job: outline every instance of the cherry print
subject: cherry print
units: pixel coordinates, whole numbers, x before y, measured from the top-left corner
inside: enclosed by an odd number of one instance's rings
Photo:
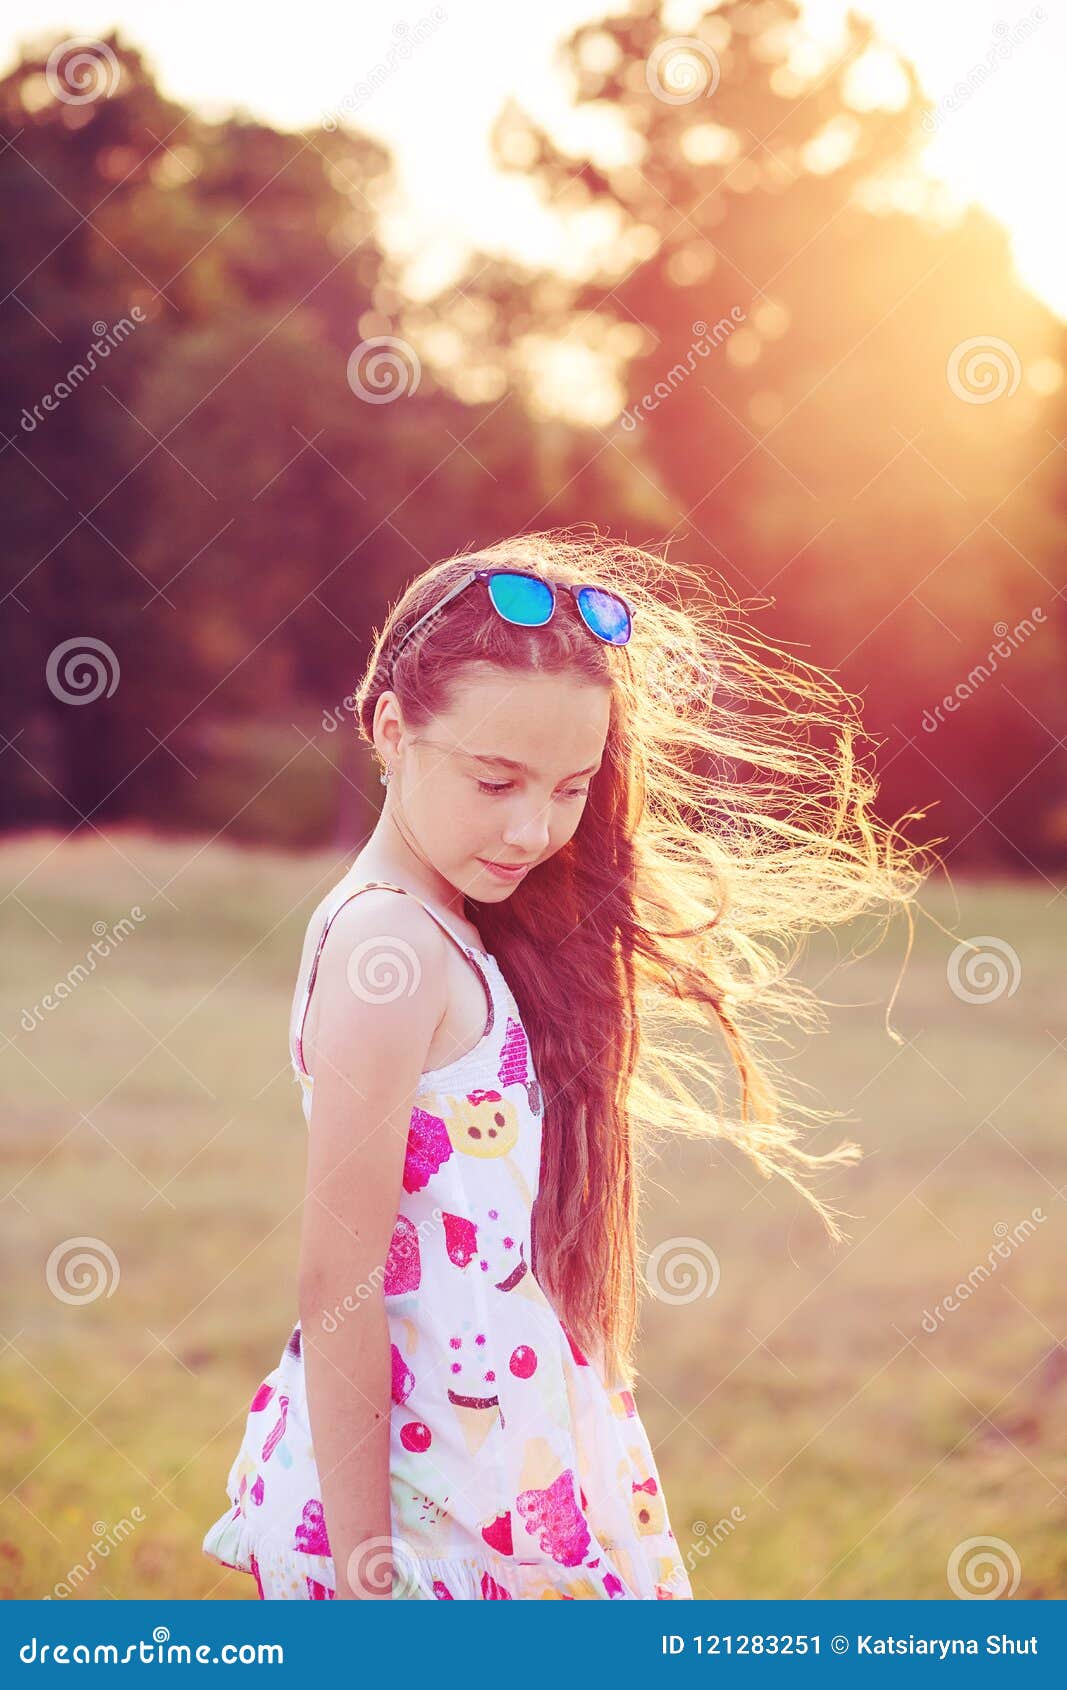
[[[538,1360],[535,1352],[530,1346],[520,1345],[513,1351],[509,1361],[510,1372],[517,1377],[525,1379],[531,1377],[535,1371],[538,1364]]]
[[[411,1421],[403,1426],[400,1433],[400,1441],[407,1450],[417,1453],[422,1453],[431,1445],[432,1435],[428,1427],[423,1422]]]

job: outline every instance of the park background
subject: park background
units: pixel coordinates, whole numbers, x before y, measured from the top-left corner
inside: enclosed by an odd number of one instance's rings
[[[822,1190],[854,1218],[840,1250],[787,1189],[757,1187],[737,1159],[682,1145],[663,1155],[642,1224],[648,1243],[691,1240],[693,1285],[645,1305],[638,1395],[697,1595],[724,1597],[1062,1596],[1067,1593],[1064,1308],[1055,1260],[1064,1204],[1062,906],[1066,849],[1064,253],[1056,165],[1063,155],[1067,25],[1052,8],[762,3],[500,6],[256,9],[126,4],[44,7],[0,42],[0,249],[3,343],[0,859],[3,867],[4,1266],[2,1594],[249,1597],[252,1582],[201,1557],[251,1395],[291,1329],[305,1135],[285,1053],[285,1019],[307,915],[372,827],[381,790],[345,704],[392,598],[427,563],[516,531],[588,525],[685,563],[745,602],[760,633],[822,666],[862,700],[888,819],[922,807],[941,858],[916,935],[888,1037],[885,1013],[907,943],[903,929],[845,968],[846,943],[817,934],[800,965],[831,1006],[825,1035],[796,1043],[795,1072],[846,1119],[868,1154]],[[96,940],[108,954],[55,1003]]]

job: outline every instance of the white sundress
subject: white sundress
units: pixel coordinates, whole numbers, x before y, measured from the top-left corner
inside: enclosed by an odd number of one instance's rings
[[[381,1286],[391,1340],[392,1380],[390,1471],[393,1596],[436,1599],[691,1599],[649,1442],[629,1389],[609,1388],[567,1332],[531,1270],[531,1219],[540,1177],[542,1100],[518,1006],[493,956],[467,944],[436,909],[422,905],[462,950],[483,981],[489,1001],[485,1032],[469,1052],[444,1067],[423,1071],[412,1110],[399,1208]],[[220,1564],[253,1574],[261,1597],[332,1599],[336,1585],[311,1437],[298,1321],[277,1364],[256,1389],[227,1482],[230,1506],[205,1534],[203,1551]],[[370,885],[413,895],[380,880],[355,886],[343,881],[332,892],[305,989],[294,996],[289,1048],[309,1127],[313,1087],[303,1063],[302,1034],[325,936],[339,908]]]

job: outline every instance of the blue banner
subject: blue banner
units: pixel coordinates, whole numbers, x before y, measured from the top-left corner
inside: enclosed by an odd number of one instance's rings
[[[1063,1680],[1066,1628],[1064,1602],[1012,1601],[731,1602],[554,1604],[549,1611],[536,1604],[412,1603],[401,1616],[392,1603],[271,1603],[131,1602],[87,1600],[67,1603],[16,1601],[2,1605],[4,1682],[29,1684],[51,1676],[151,1671],[159,1682],[168,1669],[236,1671],[242,1683],[253,1673],[278,1686],[336,1672],[342,1684],[440,1684],[476,1673],[501,1690],[568,1683],[575,1671],[617,1672],[635,1685],[733,1682],[739,1684],[849,1686],[866,1680],[905,1683],[928,1670],[939,1683],[1010,1686]]]

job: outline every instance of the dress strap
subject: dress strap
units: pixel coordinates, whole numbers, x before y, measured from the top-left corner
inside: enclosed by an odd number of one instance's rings
[[[290,1053],[298,1074],[310,1079],[303,1057],[303,1036],[307,1014],[323,948],[330,928],[339,911],[353,898],[370,889],[385,889],[415,898],[435,921],[463,951],[481,977],[489,1000],[489,1015],[491,1024],[493,992],[482,965],[486,961],[491,961],[490,954],[468,944],[450,922],[420,896],[393,883],[377,880],[350,886],[341,885],[336,889],[318,940],[305,986],[294,1002],[290,1031]]]

